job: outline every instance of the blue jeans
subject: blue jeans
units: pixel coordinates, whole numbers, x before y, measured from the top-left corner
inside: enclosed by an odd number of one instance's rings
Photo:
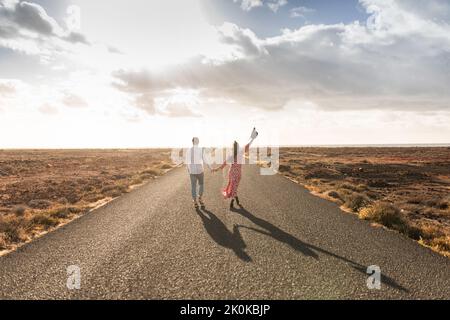
[[[199,186],[199,193],[198,191],[199,197],[202,197],[204,189],[204,173],[200,173],[202,174],[190,174],[191,188],[192,197],[195,201],[197,197],[197,182]]]

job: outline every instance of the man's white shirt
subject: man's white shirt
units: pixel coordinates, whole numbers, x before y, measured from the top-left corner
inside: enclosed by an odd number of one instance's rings
[[[205,157],[204,151],[203,148],[196,146],[192,146],[194,147],[189,148],[186,153],[185,162],[187,166],[188,172],[191,174],[200,174],[204,172],[204,164],[206,164],[209,168],[209,163]]]

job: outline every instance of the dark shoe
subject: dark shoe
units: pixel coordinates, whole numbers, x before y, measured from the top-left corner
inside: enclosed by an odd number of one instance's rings
[[[241,207],[241,205],[237,196],[235,197],[236,203],[239,207]]]
[[[198,203],[196,202],[198,201],[193,200],[193,204],[196,210],[197,208],[198,210],[199,206]]]
[[[234,207],[234,199],[232,199],[230,203],[230,209],[233,209]]]

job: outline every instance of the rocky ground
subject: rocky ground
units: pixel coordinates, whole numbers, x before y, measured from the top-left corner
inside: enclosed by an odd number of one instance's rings
[[[317,195],[339,203],[343,209],[357,213],[362,218],[372,220],[376,223],[395,229],[446,255],[450,255],[450,148],[446,147],[415,148],[411,147],[397,148],[318,148],[283,148],[280,152],[280,173],[305,186]]]
[[[37,235],[72,219],[88,211],[96,206],[131,190],[134,185],[138,185],[163,174],[173,166],[170,160],[170,150],[155,149],[151,150],[124,150],[0,150],[0,250],[9,249],[32,238]]]

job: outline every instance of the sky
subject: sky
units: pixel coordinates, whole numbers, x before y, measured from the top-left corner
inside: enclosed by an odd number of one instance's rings
[[[128,0],[0,0],[0,148],[129,148],[188,146],[193,136],[198,136],[202,145],[230,145],[234,139],[245,142],[254,126],[259,130],[258,145],[402,144],[450,143],[450,2],[446,0],[354,0],[336,1],[314,0]]]

